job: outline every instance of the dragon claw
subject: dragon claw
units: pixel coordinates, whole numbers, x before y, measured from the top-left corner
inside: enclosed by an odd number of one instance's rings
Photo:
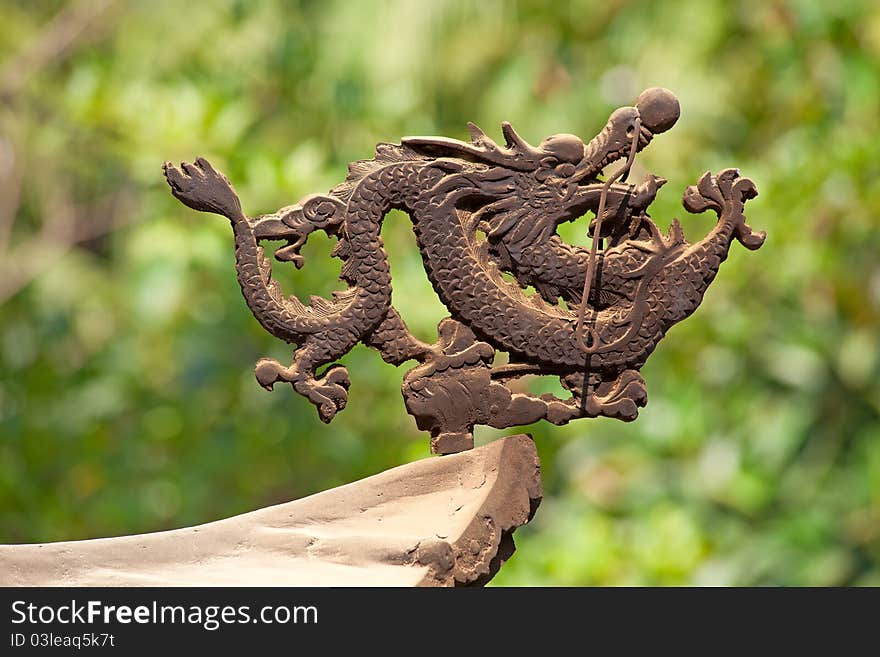
[[[276,360],[264,358],[259,360],[255,368],[255,375],[258,382],[264,389],[272,391],[275,383],[280,381],[292,384],[295,390],[304,396],[317,407],[320,419],[326,423],[330,422],[337,413],[346,407],[350,382],[350,378],[346,368],[340,365],[332,366],[323,377],[317,379],[312,375],[298,371],[295,366],[285,367]]]
[[[337,367],[333,367],[321,381],[327,385],[339,385],[347,390],[350,385],[350,378],[346,368],[339,366]]]
[[[350,380],[347,370],[342,366],[333,366],[325,376],[320,379],[311,379],[308,384],[306,396],[317,407],[319,416],[322,422],[329,423],[337,413],[345,408],[347,403]]]
[[[271,391],[276,383],[281,380],[285,380],[289,381],[291,379],[285,379],[284,374],[286,369],[277,360],[264,358],[259,360],[255,368],[255,376],[259,384],[264,388]]]

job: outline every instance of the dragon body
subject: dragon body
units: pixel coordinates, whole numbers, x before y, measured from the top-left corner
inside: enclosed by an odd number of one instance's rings
[[[272,214],[247,218],[229,181],[205,160],[164,169],[173,194],[190,207],[227,216],[233,227],[238,280],[249,308],[269,333],[297,346],[290,366],[263,358],[256,366],[256,378],[265,388],[286,381],[315,405],[326,423],[346,406],[350,376],[336,361],[360,341],[378,350],[384,360],[395,365],[414,359],[420,363],[405,376],[403,390],[406,406],[421,428],[431,431],[433,451],[446,453],[471,447],[473,424],[507,427],[546,419],[558,424],[580,417],[605,415],[631,421],[647,398],[638,370],[670,327],[695,311],[735,238],[751,249],[759,248],[765,235],[752,232],[743,219],[743,203],[757,193],[753,184],[734,170],[705,175],[684,193],[684,206],[693,213],[713,209],[719,219],[710,233],[697,243],[688,244],[676,219],[664,236],[646,213],[664,179],[649,175],[641,185],[603,183],[599,177],[608,165],[627,156],[629,144],[638,151],[676,122],[679,104],[668,90],[653,89],[643,93],[635,107],[617,109],[599,135],[586,144],[573,135],[555,135],[532,147],[504,123],[505,146],[499,146],[472,124],[470,143],[444,138],[404,138],[400,144],[379,144],[373,159],[351,163],[346,180],[325,195],[314,195]],[[414,338],[391,303],[391,273],[381,236],[382,219],[393,208],[409,214],[428,277],[451,316],[440,323],[438,344],[428,345]],[[333,255],[344,261],[340,277],[349,287],[327,299],[312,296],[309,305],[282,293],[260,241],[285,240],[274,258],[303,266],[300,248],[316,229],[338,239]],[[608,246],[599,252],[591,298],[582,299],[590,250],[567,244],[556,233],[558,225],[597,210],[604,190],[602,234]],[[509,390],[504,382],[529,374],[557,375],[572,397],[536,396]],[[576,341],[580,310],[587,323],[588,345]],[[508,365],[491,367],[497,349],[511,355]],[[528,286],[537,292],[528,297],[521,288]]]

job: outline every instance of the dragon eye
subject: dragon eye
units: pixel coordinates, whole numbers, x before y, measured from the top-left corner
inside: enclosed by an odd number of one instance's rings
[[[570,163],[563,163],[556,167],[555,170],[556,175],[563,178],[566,178],[574,174],[575,170],[575,166]]]

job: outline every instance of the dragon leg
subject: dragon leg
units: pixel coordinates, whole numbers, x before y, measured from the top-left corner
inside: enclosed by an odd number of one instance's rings
[[[347,403],[350,380],[347,369],[341,365],[331,365],[321,377],[316,377],[316,369],[337,357],[318,342],[309,341],[296,350],[291,366],[286,367],[274,359],[262,358],[256,365],[255,374],[259,384],[270,391],[278,381],[290,383],[296,392],[305,397],[316,406],[320,419],[327,424],[332,420],[336,413],[344,409]]]
[[[423,361],[433,348],[412,336],[403,320],[395,308],[389,306],[386,316],[374,330],[362,339],[364,344],[378,351],[384,361],[396,366],[410,359],[415,359]]]

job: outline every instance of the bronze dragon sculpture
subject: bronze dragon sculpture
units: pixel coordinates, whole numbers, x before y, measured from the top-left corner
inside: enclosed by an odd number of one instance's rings
[[[607,416],[632,421],[646,401],[645,384],[638,371],[669,328],[695,311],[735,238],[750,250],[760,248],[766,235],[751,231],[743,215],[744,202],[757,194],[754,183],[733,169],[703,176],[684,192],[683,203],[690,212],[714,211],[719,219],[711,232],[698,243],[688,244],[676,219],[664,236],[646,212],[664,180],[650,174],[639,186],[617,181],[621,174],[599,179],[606,167],[627,157],[626,173],[636,152],[677,122],[680,104],[670,91],[656,88],[642,92],[635,106],[616,109],[601,132],[588,143],[570,134],[552,136],[532,147],[505,122],[502,147],[471,123],[471,142],[435,137],[409,137],[396,144],[378,144],[374,158],[351,163],[346,180],[326,194],[309,196],[272,214],[247,218],[229,181],[203,158],[176,167],[166,162],[164,170],[174,196],[193,209],[227,216],[234,230],[237,276],[248,306],[267,332],[296,346],[290,366],[264,358],[255,366],[258,383],[270,390],[276,382],[286,382],[315,405],[322,420],[328,423],[346,404],[350,380],[345,366],[332,363],[361,342],[377,350],[385,361],[397,365],[414,358],[419,363],[405,375],[402,388],[405,404],[421,429],[430,431],[432,452],[449,453],[472,448],[474,424],[505,428],[544,419],[559,425],[581,417]],[[414,338],[392,305],[390,267],[380,234],[383,218],[393,208],[409,213],[429,280],[452,316],[439,322],[439,342],[432,346]],[[282,293],[259,242],[276,239],[287,243],[274,252],[277,260],[303,266],[300,250],[310,233],[319,229],[338,240],[332,254],[344,262],[339,278],[349,286],[329,299],[313,296],[309,305]],[[514,392],[504,384],[512,379],[534,374],[558,376],[570,398]],[[557,225],[595,212],[590,228],[594,249],[569,245],[557,235]],[[492,368],[496,350],[509,353],[509,363]],[[524,287],[533,286],[535,295],[526,296]]]

